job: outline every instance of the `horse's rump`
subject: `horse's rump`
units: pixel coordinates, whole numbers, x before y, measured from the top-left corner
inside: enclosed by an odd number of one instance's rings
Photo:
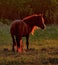
[[[27,26],[26,23],[21,20],[17,20],[13,21],[13,23],[11,25],[10,31],[12,35],[18,35],[18,36],[22,35],[23,36],[27,34],[28,32]]]

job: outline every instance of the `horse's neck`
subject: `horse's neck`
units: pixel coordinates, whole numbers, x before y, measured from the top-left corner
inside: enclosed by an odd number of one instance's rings
[[[28,25],[32,26],[33,27],[34,26],[36,21],[34,20],[36,20],[35,17],[32,17],[28,19],[23,19],[24,22]]]
[[[30,33],[36,24],[36,16],[34,16],[29,18],[24,18],[23,21],[27,24],[28,28],[28,30]]]

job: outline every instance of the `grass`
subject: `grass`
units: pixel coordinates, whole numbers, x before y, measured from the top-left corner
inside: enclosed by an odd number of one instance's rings
[[[58,63],[58,26],[56,25],[47,26],[46,30],[36,30],[34,34],[34,35],[33,37],[30,33],[30,40],[29,38],[30,42],[29,40],[30,43],[29,48],[31,49],[27,52],[25,51],[25,52],[18,54],[20,53],[14,52],[11,51],[12,47],[12,42],[11,37],[9,31],[9,26],[8,26],[5,24],[0,23],[0,65],[57,65]],[[24,50],[26,49],[25,38],[23,40]],[[5,48],[7,49],[9,50],[5,50]]]

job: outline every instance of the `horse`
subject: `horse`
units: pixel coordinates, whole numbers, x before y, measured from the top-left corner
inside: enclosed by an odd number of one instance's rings
[[[36,29],[36,26],[42,28],[40,29],[44,29],[45,28],[44,19],[42,15],[43,14],[33,14],[35,15],[28,16],[24,18],[21,20],[14,20],[11,25],[10,28],[10,32],[12,39],[13,42],[12,51],[15,51],[15,46],[17,46],[17,52],[19,52],[19,53],[23,51],[22,38],[22,37],[26,37],[26,41],[27,51],[29,48],[29,36],[32,30],[35,31],[32,29]]]

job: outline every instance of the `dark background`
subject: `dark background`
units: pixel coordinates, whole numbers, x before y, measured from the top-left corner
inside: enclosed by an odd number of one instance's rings
[[[20,19],[24,18],[24,17],[29,15],[36,14],[43,13],[45,19],[45,23],[48,24],[58,24],[58,0],[0,0],[0,18],[1,22],[9,24],[11,22],[8,20]]]

